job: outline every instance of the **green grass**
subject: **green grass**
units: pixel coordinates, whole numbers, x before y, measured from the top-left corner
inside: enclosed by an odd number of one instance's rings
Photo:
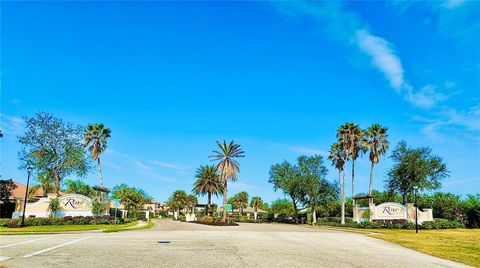
[[[474,266],[480,267],[480,229],[453,229],[431,230],[420,230],[416,235],[415,230],[395,229],[362,229],[324,226],[319,226],[318,228],[334,230],[360,233],[371,237],[384,240],[434,256]]]
[[[153,227],[155,224],[151,221],[147,223],[147,225],[135,227],[128,226],[124,227],[112,228],[104,230],[103,232],[114,232],[127,231],[138,230],[147,229]]]
[[[110,225],[60,225],[36,226],[29,226],[22,228],[14,228],[0,227],[0,234],[29,234],[50,233],[54,233],[74,231],[78,231],[99,230],[104,229],[106,230],[118,228],[125,228],[133,226],[137,224],[136,220],[135,222],[127,223],[128,224]]]

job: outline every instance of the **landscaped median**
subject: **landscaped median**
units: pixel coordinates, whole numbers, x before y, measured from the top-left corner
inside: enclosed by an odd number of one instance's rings
[[[105,232],[114,232],[128,230],[137,230],[151,228],[155,224],[152,222],[148,222],[145,224],[140,224],[135,220],[125,219],[115,219],[109,216],[89,217],[77,216],[79,217],[47,218],[30,218],[25,220],[25,227],[20,227],[20,219],[0,219],[0,234],[21,234],[56,233],[72,231],[78,231],[101,230]]]
[[[321,226],[315,226],[315,228],[320,228],[332,230],[355,232],[394,243],[409,248],[434,256],[459,262],[474,266],[480,266],[480,229],[449,229],[427,230],[420,230],[418,234],[414,230],[402,229],[363,229],[343,227]]]

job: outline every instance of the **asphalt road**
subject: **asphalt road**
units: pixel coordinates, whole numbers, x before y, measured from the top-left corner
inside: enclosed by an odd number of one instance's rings
[[[244,224],[234,227],[217,227],[163,220],[159,222],[153,229],[112,233],[89,232],[70,234],[38,235],[0,235],[0,266],[13,267],[270,267],[442,267],[466,267],[461,264],[437,258],[398,246],[384,241],[353,233],[329,231],[290,225],[276,224]]]

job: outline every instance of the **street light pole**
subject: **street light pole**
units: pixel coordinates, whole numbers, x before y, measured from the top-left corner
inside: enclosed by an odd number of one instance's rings
[[[24,203],[23,213],[22,217],[22,221],[21,226],[24,227],[25,215],[27,201],[28,195],[29,181],[31,174],[33,170],[33,167],[28,167],[27,170],[28,174],[26,188]]]
[[[415,223],[416,233],[418,233],[418,213],[417,196],[417,188],[414,188],[415,204]]]

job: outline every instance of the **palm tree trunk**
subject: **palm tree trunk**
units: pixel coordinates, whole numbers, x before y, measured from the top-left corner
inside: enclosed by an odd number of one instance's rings
[[[255,205],[254,210],[254,220],[257,221],[257,208]]]
[[[370,175],[369,190],[369,195],[372,195],[372,189],[374,169],[374,163],[372,160],[371,165]]]
[[[226,179],[224,183],[223,196],[223,209],[222,222],[225,223],[226,221],[226,216],[227,210],[226,212],[227,196],[227,181]]]
[[[352,159],[352,209],[355,204],[355,200],[353,198],[355,195],[355,174],[354,172],[355,168],[355,164],[354,166],[355,161],[356,160]]]
[[[101,170],[101,166],[100,157],[98,157],[97,160],[97,169],[99,177],[99,185],[101,189],[103,186],[103,182]],[[103,199],[103,192],[101,192],[100,195],[100,199]]]
[[[341,189],[341,224],[344,225],[345,223],[345,174],[346,172],[344,171],[342,176]]]
[[[208,193],[208,199],[206,212],[206,216],[210,216],[209,215],[211,200],[211,193]]]

